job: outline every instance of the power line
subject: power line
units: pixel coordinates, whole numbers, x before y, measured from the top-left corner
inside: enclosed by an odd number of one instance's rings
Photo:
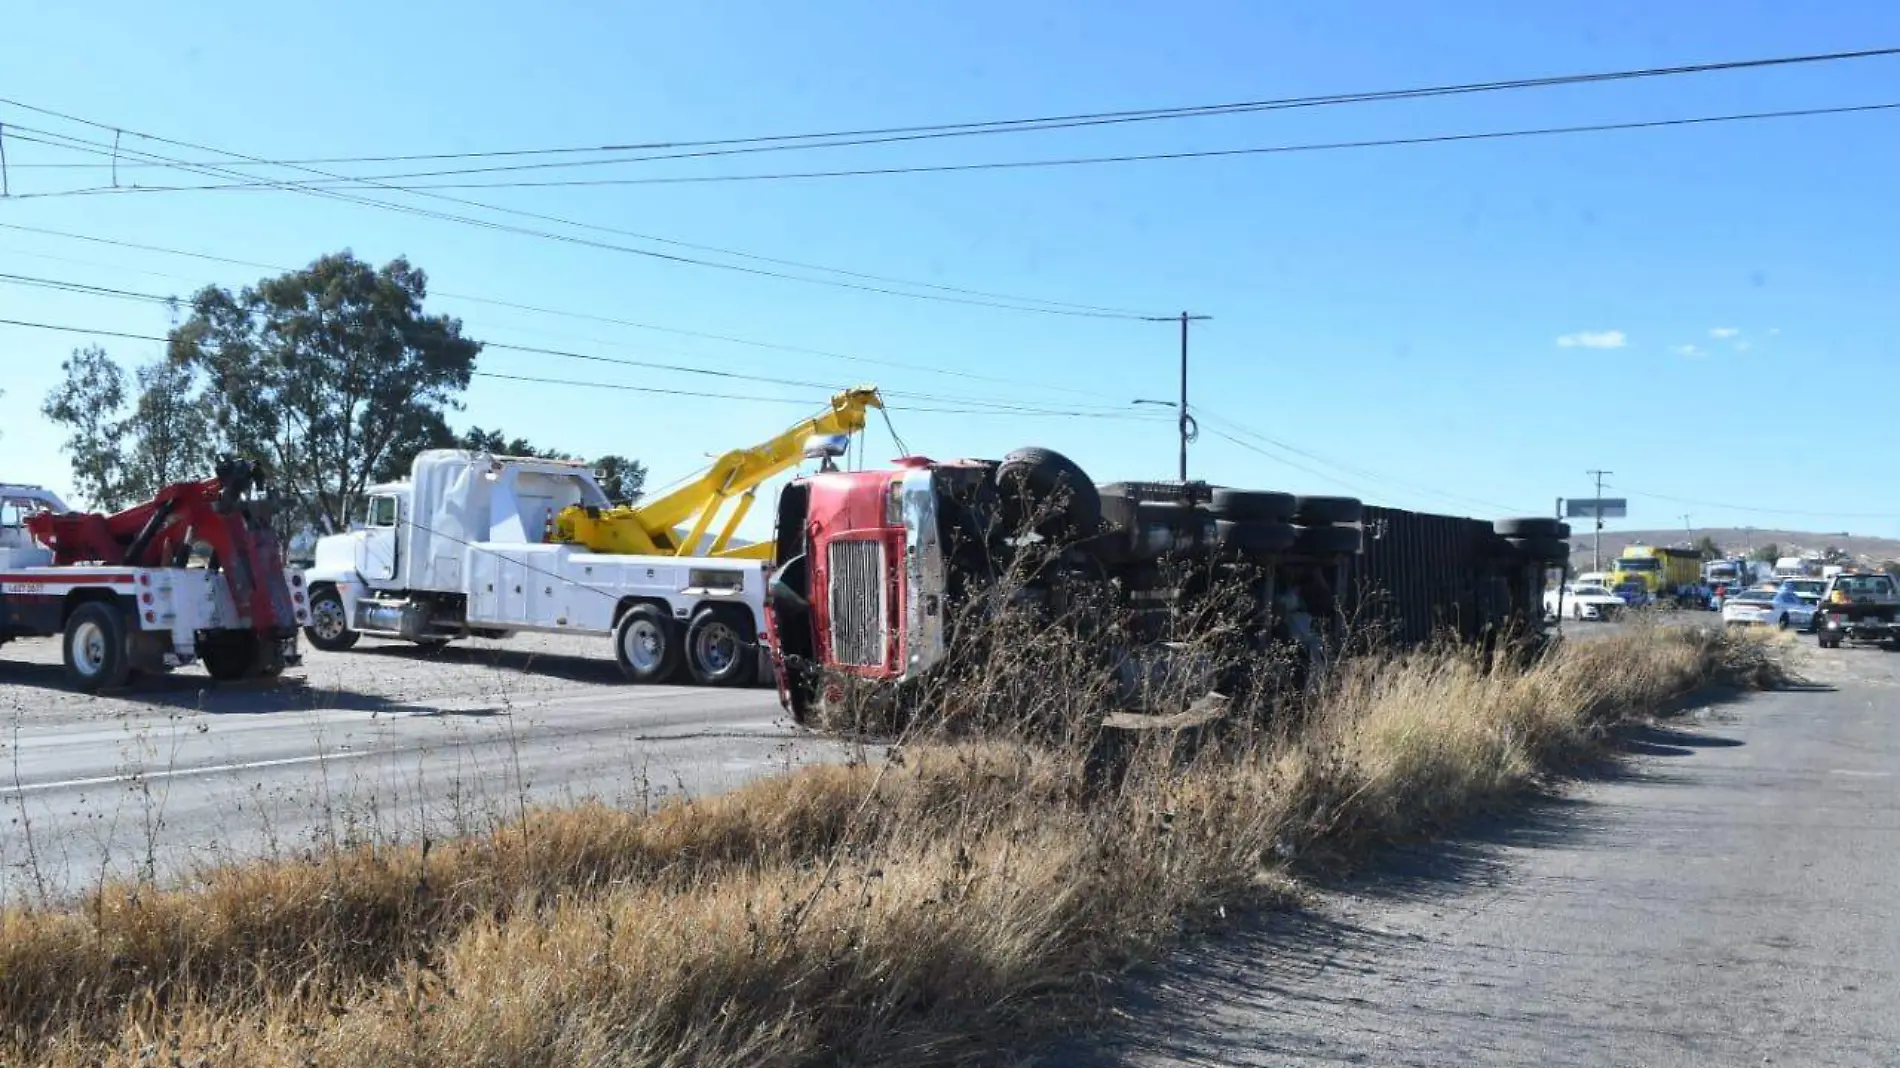
[[[516,382],[593,389],[601,389],[705,398],[802,404],[808,406],[814,402],[809,399],[723,394],[638,386],[628,384],[487,372],[473,372],[475,376]],[[1074,411],[1023,407],[1015,409],[922,407],[902,405],[887,405],[885,410],[912,413],[1004,416],[1031,415],[1041,417],[1114,419],[1138,422],[1158,423],[1162,420],[1126,413]]]
[[[1676,496],[1631,490],[1625,488],[1621,491],[1631,496],[1642,497],[1679,504],[1755,514],[1779,515],[1799,518],[1888,520],[1900,519],[1900,513],[1850,513],[1747,506],[1732,503],[1693,499]]]
[[[1107,394],[1069,386],[1025,382],[1020,379],[997,376],[876,357],[849,354],[835,351],[661,325],[586,312],[551,308],[526,303],[438,290],[431,294],[436,297],[532,313],[600,323],[694,339],[712,341],[771,351],[790,353],[985,382],[1103,398]],[[147,252],[183,257],[283,274],[294,269],[285,266],[31,226],[0,222],[0,228]],[[147,299],[169,300],[153,294],[129,294]]]
[[[587,232],[614,234],[662,245],[840,276],[836,278],[819,278],[623,245],[403,204],[281,180],[260,179],[217,165],[195,164],[143,150],[131,149],[9,123],[9,131],[21,130],[63,140],[67,147],[115,158],[125,155],[200,175],[250,182],[267,187],[496,231],[634,255],[679,264],[905,298],[1081,318],[1140,319],[1140,312],[957,287],[764,256],[734,249],[703,245],[423,190],[410,189],[369,179],[357,179],[300,165],[289,165],[294,169],[325,178],[568,227]],[[214,152],[257,164],[270,161],[115,126],[0,97],[2,104],[78,124],[197,151]],[[888,288],[894,285],[926,291],[916,292]]]
[[[1371,482],[1381,482],[1412,493],[1497,510],[1503,514],[1521,513],[1525,510],[1508,505],[1408,482],[1363,468],[1354,466],[1299,447],[1257,431],[1237,421],[1196,405],[1195,410],[1219,424],[1224,424],[1236,431],[1278,449],[1339,470]],[[1337,478],[1287,461],[1255,447],[1253,450],[1311,474],[1337,482]],[[1219,430],[1217,425],[1215,433],[1243,447],[1254,448],[1243,442],[1234,441],[1232,436]]]
[[[514,352],[733,380],[834,391],[838,384],[788,379],[781,375],[768,375],[712,369],[640,359],[585,353],[539,346],[485,340],[480,342],[484,349]],[[85,285],[58,280],[0,273],[0,283],[25,285],[171,306],[179,303],[176,298],[115,288]],[[1049,406],[1024,403],[1021,399],[1004,399],[885,389],[884,395],[980,406],[991,409],[1038,414],[1049,413]]]
[[[670,154],[596,160],[542,162],[490,168],[368,176],[376,180],[491,171],[586,166],[759,152],[857,146],[903,141],[1042,131],[1090,126],[1174,120],[1348,104],[1402,100],[1845,61],[1899,55],[1900,48],[1871,49],[1504,80],[1130,110],[1090,112],[1018,118],[705,139],[500,150],[317,157],[295,159],[188,161],[205,165],[242,166],[290,166],[466,160],[662,151]],[[50,163],[24,166],[53,169],[106,168],[112,164]]]
[[[556,188],[728,183],[977,172],[1342,151],[1576,135],[1879,112],[1900,109],[1900,102],[1880,103],[1623,122],[1389,138],[1099,156],[827,170],[758,173],[402,185],[377,184],[382,188],[420,194],[438,190]],[[88,189],[14,195],[16,199],[151,193],[252,191],[270,189],[317,192],[358,180],[345,178],[323,184],[248,179],[226,184],[100,187]],[[1119,313],[1067,313],[1102,318],[1153,318]]]
[[[709,399],[812,405],[812,399],[736,394],[481,371],[470,372],[475,377],[520,382]],[[984,405],[980,407],[944,408],[940,407],[890,406],[890,410],[944,414],[1114,419],[1141,422],[1159,421],[1130,413],[1070,410],[1001,403],[992,405],[979,398],[946,397],[936,398],[951,404]],[[0,326],[6,326],[163,343],[169,343],[166,337],[67,325],[0,318]],[[822,383],[786,382],[781,379],[595,357],[582,356],[578,358],[755,381],[831,391],[836,388]],[[490,343],[490,347],[561,356],[579,356],[561,351]],[[932,400],[928,394],[895,394]]]

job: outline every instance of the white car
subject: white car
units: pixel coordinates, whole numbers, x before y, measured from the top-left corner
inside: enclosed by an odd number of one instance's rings
[[[1723,623],[1728,626],[1747,625],[1761,625],[1806,630],[1811,628],[1818,600],[1784,586],[1779,589],[1752,589],[1730,596],[1724,603],[1721,611]]]
[[[1544,595],[1544,611],[1547,617],[1556,618],[1560,613],[1576,620],[1606,620],[1614,617],[1626,607],[1625,602],[1602,585],[1574,583],[1565,585],[1560,589],[1547,590]]]

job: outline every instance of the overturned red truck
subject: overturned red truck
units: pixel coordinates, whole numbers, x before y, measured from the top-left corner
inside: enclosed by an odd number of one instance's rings
[[[287,570],[263,500],[261,474],[249,462],[228,459],[218,465],[215,478],[166,486],[153,499],[114,514],[41,511],[23,519],[28,538],[0,542],[0,644],[19,637],[62,637],[65,674],[78,689],[93,691],[123,686],[137,673],[157,674],[200,660],[216,680],[272,677],[300,661],[296,632],[310,620],[301,575]]]
[[[1542,590],[1547,569],[1558,565],[1568,528],[1546,517],[1488,521],[1367,507],[1354,498],[1307,496],[1179,482],[1092,483],[1076,464],[1048,449],[1028,448],[996,461],[905,458],[890,469],[846,472],[827,468],[789,484],[778,499],[775,572],[768,588],[768,629],[781,701],[799,722],[812,722],[831,705],[873,694],[894,695],[928,677],[956,648],[971,600],[1010,581],[1012,603],[1055,608],[1087,600],[1124,620],[1106,660],[1118,663],[1166,653],[1172,620],[1216,583],[1246,591],[1224,602],[1243,641],[1262,651],[1278,643],[1313,664],[1344,650],[1349,630],[1410,644],[1448,633],[1477,642],[1515,635],[1542,640]],[[1011,570],[1025,536],[1050,547],[1032,570]]]

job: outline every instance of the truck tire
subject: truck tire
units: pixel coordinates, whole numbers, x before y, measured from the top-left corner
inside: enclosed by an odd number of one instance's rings
[[[125,615],[114,604],[94,601],[80,604],[68,618],[64,630],[62,651],[66,675],[77,689],[90,693],[123,686],[129,678],[132,666]]]
[[[1217,488],[1211,494],[1210,509],[1219,519],[1237,521],[1261,521],[1284,524],[1293,517],[1297,501],[1292,495],[1278,492]]]
[[[664,610],[652,604],[638,604],[625,611],[614,629],[614,645],[616,661],[623,675],[634,683],[653,684],[670,682],[677,675],[682,659],[682,631]]]
[[[1296,543],[1300,533],[1300,529],[1284,522],[1266,521],[1239,521],[1220,519],[1216,524],[1219,545],[1222,550],[1244,556],[1267,555],[1286,551]]]
[[[1362,531],[1355,527],[1343,526],[1310,526],[1297,529],[1294,551],[1315,555],[1348,555],[1360,552],[1363,544]]]
[[[349,621],[341,595],[333,586],[315,588],[311,593],[309,605],[311,624],[305,628],[304,634],[314,648],[334,652],[346,651],[357,644],[362,634],[349,628]]]
[[[1522,539],[1533,538],[1568,538],[1571,532],[1569,525],[1551,517],[1520,517],[1496,520],[1492,525],[1495,532],[1506,537]]]
[[[1527,558],[1539,561],[1561,561],[1569,556],[1569,547],[1567,542],[1560,539],[1544,537],[1509,538],[1512,545]]]
[[[1357,498],[1318,496],[1300,496],[1295,499],[1294,522],[1308,528],[1359,523],[1363,516],[1363,504]]]
[[[695,682],[701,685],[728,687],[745,685],[757,676],[757,646],[754,626],[744,613],[708,605],[697,612],[686,630],[685,653],[686,664]]]
[[[1045,537],[1092,535],[1101,525],[1102,507],[1098,489],[1079,466],[1061,454],[1041,447],[1025,447],[1007,453],[995,472],[995,482],[1002,492],[1005,518],[1014,534],[1033,518],[1041,518],[1034,530]]]

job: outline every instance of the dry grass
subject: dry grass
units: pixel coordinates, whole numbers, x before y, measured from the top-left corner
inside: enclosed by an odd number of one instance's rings
[[[238,867],[190,890],[113,890],[71,911],[12,912],[0,920],[0,1061],[55,1064],[358,1065],[773,1065],[971,1062],[1090,1016],[1109,978],[1233,906],[1278,899],[1294,886],[1286,858],[1423,833],[1516,795],[1542,775],[1590,752],[1602,729],[1711,682],[1772,683],[1777,653],[1755,638],[1649,628],[1562,647],[1530,666],[1485,672],[1472,654],[1444,649],[1355,662],[1332,679],[1298,731],[1241,730],[1181,762],[1145,752],[1111,789],[1092,779],[1083,748],[982,740],[916,745],[879,764],[812,769],[642,816],[593,807],[545,813],[491,837],[427,848],[354,850],[309,863]]]

